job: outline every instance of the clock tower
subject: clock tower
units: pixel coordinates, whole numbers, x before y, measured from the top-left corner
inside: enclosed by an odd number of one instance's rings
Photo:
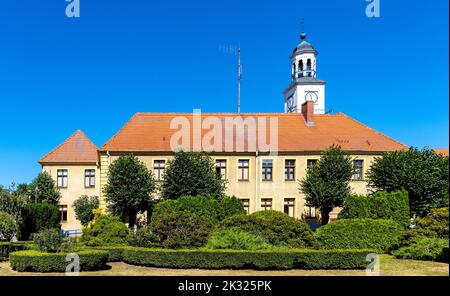
[[[291,73],[292,81],[288,88],[284,91],[285,99],[285,113],[301,112],[301,105],[306,101],[314,101],[314,114],[325,114],[325,81],[317,79],[317,66],[316,61],[318,53],[310,43],[306,41],[306,33],[301,33],[301,43],[295,48],[293,53],[290,58],[291,60]]]

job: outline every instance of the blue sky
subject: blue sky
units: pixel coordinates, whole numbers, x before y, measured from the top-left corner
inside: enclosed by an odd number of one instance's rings
[[[346,114],[410,146],[448,147],[449,118],[448,113],[448,1],[381,0],[381,18],[365,17],[366,0],[336,0],[294,1],[276,0],[243,1],[235,0],[219,1],[81,0],[81,18],[70,19],[65,16],[66,1],[2,0],[0,6],[0,184],[8,185],[12,182],[29,182],[40,170],[37,160],[63,141],[77,129],[81,129],[100,147],[136,112],[191,112],[193,108],[201,108],[203,112],[234,112],[236,108],[236,58],[220,49],[221,44],[241,46],[244,77],[242,84],[242,112],[283,112],[283,91],[290,81],[290,55],[300,39],[300,21],[303,16],[308,39],[320,53],[318,60],[318,77],[327,81],[326,108]]]

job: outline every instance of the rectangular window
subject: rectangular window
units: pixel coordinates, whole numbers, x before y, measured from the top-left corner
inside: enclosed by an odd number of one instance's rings
[[[290,217],[294,217],[295,213],[295,199],[291,198],[288,198],[284,200],[284,213],[290,216]]]
[[[247,214],[249,214],[250,206],[250,199],[241,199],[244,209],[245,210]]]
[[[294,181],[295,179],[295,160],[285,160],[285,181]]]
[[[68,170],[66,169],[61,169],[57,170],[57,187],[60,188],[67,188],[68,184]]]
[[[317,159],[308,159],[307,162],[307,168],[310,168],[316,165],[318,161]]]
[[[85,172],[85,187],[88,188],[94,188],[95,186],[95,169],[86,169]]]
[[[273,160],[263,160],[262,163],[262,180],[265,181],[272,181],[273,164]]]
[[[238,180],[241,181],[248,181],[249,179],[249,160],[238,160]]]
[[[165,160],[154,160],[154,176],[156,181],[161,181],[163,180],[163,176],[165,168]]]
[[[226,179],[226,171],[227,161],[225,160],[216,160],[216,174],[219,176],[224,180]]]
[[[316,209],[314,207],[306,206],[305,207],[305,217],[308,218],[315,218],[316,216]]]
[[[67,221],[68,213],[68,209],[67,205],[60,205],[59,208],[60,215],[60,219],[61,223],[66,223]]]
[[[262,199],[261,200],[261,210],[271,210],[272,208],[272,199],[270,198],[264,198]]]
[[[353,161],[353,165],[354,173],[352,179],[355,180],[363,180],[363,160],[355,160]]]

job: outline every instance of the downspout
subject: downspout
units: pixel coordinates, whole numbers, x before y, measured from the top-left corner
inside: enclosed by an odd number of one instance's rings
[[[257,211],[258,201],[258,195],[259,197],[258,190],[259,177],[258,170],[258,166],[259,168],[258,161],[258,150],[256,150],[255,155],[255,204],[254,208],[256,212]]]

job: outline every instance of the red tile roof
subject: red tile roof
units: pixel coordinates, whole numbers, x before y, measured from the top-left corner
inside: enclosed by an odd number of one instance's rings
[[[98,147],[80,130],[78,130],[73,134],[64,142],[56,148],[46,155],[39,160],[39,163],[43,164],[50,163],[96,163],[98,160]]]
[[[447,156],[448,158],[449,154],[449,149],[447,148],[434,148],[433,151],[434,151],[438,154],[440,154],[444,156]]]
[[[337,144],[347,151],[364,152],[378,152],[399,150],[409,148],[402,144],[372,129],[341,113],[336,114],[314,115],[314,126],[308,126],[301,114],[265,113],[256,113],[252,114],[240,114],[244,120],[249,117],[259,118],[263,117],[267,118],[267,126],[269,126],[269,117],[278,117],[278,152],[311,152],[322,151],[332,145]],[[170,129],[171,120],[180,116],[187,118],[192,128],[193,115],[176,113],[136,113],[121,130],[101,147],[101,151],[130,151],[171,152],[170,142],[171,136],[179,129]],[[224,130],[224,117],[237,117],[239,114],[213,113],[202,113],[201,118],[212,116],[220,118]],[[203,129],[203,137],[209,130]]]

